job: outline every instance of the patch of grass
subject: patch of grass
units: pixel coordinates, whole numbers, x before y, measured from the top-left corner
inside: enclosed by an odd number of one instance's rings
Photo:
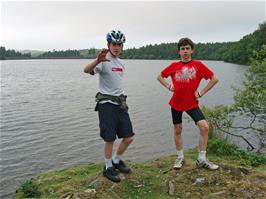
[[[208,152],[215,154],[219,156],[228,156],[232,158],[233,159],[237,159],[242,165],[253,166],[258,166],[266,164],[266,157],[265,155],[252,152],[249,152],[238,149],[238,147],[236,145],[232,144],[226,139],[216,138],[214,137],[208,141],[208,149],[207,147]]]
[[[41,195],[41,191],[40,193],[39,188],[35,181],[29,180],[25,182],[21,185],[20,191],[22,192],[23,197],[30,198],[37,198]]]
[[[238,150],[237,146],[228,142],[228,140],[224,139],[218,139],[213,137],[212,139],[209,139],[208,144],[208,152],[214,153],[218,155],[222,155],[233,156],[237,154],[238,154]]]
[[[167,165],[161,164],[161,161],[158,159],[153,162],[149,164],[146,164],[143,166],[138,165],[134,166],[134,178],[132,178],[124,182],[122,186],[122,197],[120,198],[140,198],[140,199],[149,197],[150,198],[164,198],[168,195],[167,192],[166,185],[165,181],[167,180],[167,176],[165,175],[168,171],[168,167],[164,167]]]
[[[218,155],[210,153],[208,157],[212,161],[220,165],[220,170],[212,171],[196,168],[195,164],[198,154],[197,150],[190,150],[185,152],[186,163],[183,168],[177,171],[172,169],[173,164],[177,155],[167,156],[145,162],[139,163],[128,161],[125,162],[132,168],[132,174],[119,174],[122,179],[121,183],[114,183],[103,177],[102,172],[103,164],[93,164],[66,169],[59,171],[55,171],[43,174],[33,181],[37,185],[40,192],[40,198],[67,198],[72,199],[76,198],[85,199],[89,198],[102,199],[116,199],[120,198],[135,199],[154,199],[187,198],[193,199],[204,198],[235,198],[237,199],[244,198],[248,195],[252,195],[256,198],[262,198],[266,193],[266,173],[265,165],[254,167],[240,167],[241,161],[231,158],[231,156]],[[14,198],[25,198],[21,189],[17,193]],[[172,183],[173,190],[169,194],[169,183]],[[202,183],[194,183],[199,179],[203,179]],[[217,193],[222,195],[215,195]]]

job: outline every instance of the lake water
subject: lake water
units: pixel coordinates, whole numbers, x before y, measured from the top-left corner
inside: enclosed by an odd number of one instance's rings
[[[14,61],[1,61],[1,161],[0,198],[10,198],[19,185],[26,180],[37,176],[41,173],[51,170],[56,170],[77,165],[103,161],[103,142],[99,135],[97,114],[94,110],[95,103],[94,98],[97,91],[98,78],[83,73],[83,67],[91,60],[18,60]],[[136,136],[135,140],[125,154],[123,158],[138,161],[144,161],[165,155],[176,154],[173,138],[173,130],[168,102],[172,94],[161,86],[156,79],[161,70],[172,62],[171,60],[124,60],[126,65],[126,72],[124,80],[124,89],[128,96],[129,111]],[[212,107],[222,104],[232,104],[234,92],[231,86],[240,87],[247,67],[218,61],[203,61],[218,75],[220,82],[207,95],[200,99],[200,103]],[[183,136],[185,149],[197,147],[199,134],[195,125],[191,122],[183,121]],[[207,81],[202,81],[201,87],[205,86]]]

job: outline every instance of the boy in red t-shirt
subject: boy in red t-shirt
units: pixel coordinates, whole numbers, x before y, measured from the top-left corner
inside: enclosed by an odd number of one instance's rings
[[[211,170],[215,170],[219,168],[219,166],[214,164],[207,160],[206,155],[207,142],[208,140],[209,126],[204,116],[199,107],[198,103],[198,99],[205,95],[218,81],[216,75],[201,62],[197,60],[192,60],[192,55],[194,51],[194,45],[192,41],[188,38],[183,38],[179,40],[177,47],[178,47],[178,51],[181,57],[181,61],[172,63],[162,71],[157,78],[160,83],[170,91],[174,93],[169,103],[171,107],[172,118],[174,126],[174,133],[175,143],[177,151],[178,157],[174,165],[173,169],[179,169],[184,165],[183,143],[181,135],[182,131],[182,114],[185,110],[195,122],[195,123],[199,128],[200,132],[199,145],[199,156],[196,164],[198,168],[206,168]],[[198,87],[202,78],[209,81],[207,85],[200,91],[198,91]],[[169,77],[170,76],[172,80],[172,84],[170,84],[164,79]]]

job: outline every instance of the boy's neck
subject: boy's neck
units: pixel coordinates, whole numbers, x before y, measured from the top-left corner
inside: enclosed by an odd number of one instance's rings
[[[192,59],[191,57],[187,59],[182,59],[180,60],[184,63],[187,63],[193,60]]]
[[[109,52],[112,58],[119,58],[119,56],[116,56],[111,53],[111,51]]]

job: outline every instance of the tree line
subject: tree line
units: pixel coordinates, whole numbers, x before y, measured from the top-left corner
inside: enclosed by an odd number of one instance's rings
[[[31,54],[29,53],[21,53],[14,50],[6,50],[6,48],[2,46],[0,46],[0,60],[18,59],[29,59],[31,58]]]
[[[227,62],[243,64],[249,64],[249,57],[253,52],[255,50],[260,49],[261,45],[266,44],[266,22],[260,24],[257,30],[252,33],[245,36],[238,41],[234,42],[226,42],[204,43],[195,43],[195,52],[193,56],[195,59],[208,60],[222,60]],[[1,47],[0,55],[0,59],[58,59],[62,58],[67,59],[91,59],[96,57],[99,50],[94,48],[89,49],[77,50],[66,50],[56,51],[56,50],[45,52],[38,56],[33,57],[28,53],[23,54],[12,50],[6,50],[5,47]],[[121,57],[125,59],[169,59],[171,60],[178,59],[177,43],[163,43],[161,44],[148,45],[138,48],[132,48],[124,50]]]
[[[195,52],[193,56],[195,59],[208,60],[222,60],[227,62],[243,64],[248,64],[250,55],[252,55],[253,51],[260,49],[263,44],[266,44],[266,21],[265,23],[260,24],[257,30],[252,33],[245,36],[237,42],[226,42],[204,43],[195,43]],[[162,43],[164,44],[146,45],[145,47],[128,49],[123,52],[122,58],[131,59],[178,59],[177,43]]]
[[[67,50],[63,51],[65,50],[57,51],[55,50],[51,51],[45,52],[35,58],[40,59],[59,59],[61,58],[66,59],[64,58],[73,59],[77,59],[84,58],[80,53],[80,51],[78,50]]]

